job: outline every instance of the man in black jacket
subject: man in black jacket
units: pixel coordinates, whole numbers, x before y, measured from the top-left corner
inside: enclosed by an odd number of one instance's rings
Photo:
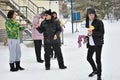
[[[96,73],[97,75],[97,80],[101,80],[101,71],[102,73],[101,64],[101,56],[102,48],[104,41],[104,25],[102,21],[98,19],[97,20],[97,16],[95,10],[93,8],[89,8],[87,11],[86,23],[86,27],[89,28],[91,26],[95,27],[94,28],[94,30],[89,30],[88,33],[88,44],[87,42],[88,52],[87,59],[91,66],[92,66],[93,72],[89,74],[89,77],[91,77],[95,75]],[[95,63],[92,57],[93,57],[94,52],[96,52],[96,65]]]
[[[44,54],[45,60],[45,64],[46,70],[50,70],[50,57],[52,48],[50,47],[53,47],[54,51],[55,51],[59,66],[60,69],[66,69],[67,68],[64,64],[63,58],[61,50],[57,36],[59,33],[60,35],[61,30],[60,25],[57,20],[56,22],[52,16],[52,14],[51,10],[47,10],[46,12],[45,10],[45,16],[46,16],[45,20],[41,23],[40,27],[37,28],[37,30],[41,33],[43,33],[44,37],[44,46],[45,56]]]

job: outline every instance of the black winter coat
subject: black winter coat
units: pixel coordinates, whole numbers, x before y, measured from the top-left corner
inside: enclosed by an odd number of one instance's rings
[[[50,19],[52,20],[45,20],[41,23],[40,27],[37,28],[37,30],[41,33],[43,33],[44,37],[44,44],[47,45],[59,44],[59,40],[58,39],[54,40],[53,37],[54,39],[54,35],[59,35],[61,31],[61,28],[59,22],[54,20],[55,19]]]
[[[104,29],[104,25],[102,21],[98,19],[96,19],[92,22],[92,26],[96,27],[95,28],[93,31],[93,34],[92,35],[95,45],[96,46],[104,44],[104,32],[105,34]],[[89,41],[88,42],[87,47],[89,47]],[[90,26],[86,25],[87,28]],[[89,39],[89,38],[88,36],[88,41]]]

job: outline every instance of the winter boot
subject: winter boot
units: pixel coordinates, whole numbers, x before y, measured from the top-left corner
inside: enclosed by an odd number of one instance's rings
[[[19,70],[23,70],[25,69],[20,66],[20,61],[16,61],[15,64],[16,62],[16,69]]]
[[[58,68],[62,69],[66,69],[68,67],[66,66],[63,66]]]
[[[50,70],[50,67],[46,67],[46,70]]]
[[[38,64],[39,63],[43,63],[45,61],[41,59],[37,59]]]
[[[10,67],[10,71],[12,72],[19,71],[14,67],[14,63],[9,63]]]
[[[101,77],[102,76],[97,76],[97,80],[102,80]]]
[[[97,74],[97,71],[94,71],[87,76],[92,77]]]

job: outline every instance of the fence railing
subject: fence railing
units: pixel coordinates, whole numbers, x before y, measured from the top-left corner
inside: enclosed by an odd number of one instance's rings
[[[34,3],[30,0],[10,0],[11,3],[23,14],[25,14],[23,15],[27,18],[25,19],[28,19],[31,23],[35,14],[39,14],[44,11],[47,10],[43,7],[39,7]]]

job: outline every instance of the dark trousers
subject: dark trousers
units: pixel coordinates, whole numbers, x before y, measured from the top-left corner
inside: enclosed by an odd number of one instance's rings
[[[37,62],[38,61],[42,60],[41,59],[41,52],[42,40],[34,40],[35,50]]]
[[[53,57],[56,58],[56,54],[52,46],[51,49],[52,47],[51,54],[52,59]],[[58,38],[58,39],[60,47],[61,47],[61,39],[59,35]]]
[[[101,68],[101,57],[102,45],[98,46],[89,46],[88,51],[87,59],[90,64],[92,67],[93,71],[97,71],[98,76],[101,76],[102,69]],[[93,57],[94,51],[96,54],[95,58],[96,56],[96,65],[95,63],[92,57]]]
[[[59,67],[63,67],[64,65],[63,57],[62,54],[60,46],[61,45],[55,44],[51,45],[44,45],[45,55],[44,54],[45,60],[45,66],[46,68],[50,68],[50,58],[52,49],[51,46],[52,46],[54,51],[55,51],[58,62]]]
[[[51,58],[56,58],[56,54],[54,50],[53,49],[52,47],[51,52]]]

